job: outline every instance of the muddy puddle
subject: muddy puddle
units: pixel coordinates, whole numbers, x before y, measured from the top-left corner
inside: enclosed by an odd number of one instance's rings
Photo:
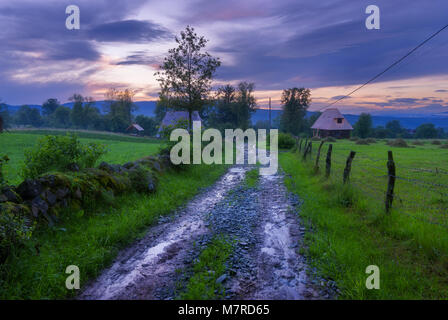
[[[242,167],[233,167],[212,186],[189,202],[186,207],[178,211],[173,219],[163,219],[162,223],[151,228],[145,237],[129,248],[122,251],[109,268],[104,271],[97,279],[85,287],[77,299],[94,299],[98,300],[117,299],[171,299],[175,287],[176,273],[185,268],[188,253],[192,248],[196,239],[208,232],[204,219],[204,215],[223,199],[228,192],[242,181],[248,168]]]
[[[250,276],[242,277],[236,276],[229,285],[230,291],[234,293],[233,298],[238,299],[258,300],[263,299],[286,300],[309,299],[322,299],[321,294],[312,287],[307,276],[307,266],[304,258],[299,251],[305,229],[301,227],[299,218],[295,209],[298,199],[292,199],[283,182],[283,175],[279,173],[275,175],[260,177],[258,196],[258,206],[260,222],[256,231],[257,244],[253,250],[248,254],[255,263],[255,267]]]

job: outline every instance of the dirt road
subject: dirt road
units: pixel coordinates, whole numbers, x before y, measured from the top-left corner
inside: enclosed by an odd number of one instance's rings
[[[247,171],[253,168],[249,166],[236,166],[231,168],[218,182],[200,194],[170,218],[165,218],[157,225],[148,230],[147,236],[119,254],[111,266],[107,269],[94,281],[86,286],[78,298],[83,299],[172,299],[176,297],[176,283],[181,280],[182,270],[187,270],[199,253],[196,243],[204,243],[215,234],[231,235],[236,240],[229,264],[229,268],[224,281],[227,299],[321,299],[330,298],[329,293],[315,289],[313,282],[308,279],[306,261],[299,251],[304,230],[300,223],[298,212],[301,202],[287,191],[283,182],[284,177],[282,173],[271,176],[261,176],[257,188],[248,188],[242,183]]]

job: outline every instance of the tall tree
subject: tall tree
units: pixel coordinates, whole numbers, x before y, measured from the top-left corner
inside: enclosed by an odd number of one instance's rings
[[[236,89],[232,85],[228,84],[218,88],[216,98],[216,108],[212,112],[210,116],[212,119],[210,124],[219,127],[232,125],[230,126],[237,127],[237,116],[234,111],[234,106],[236,103],[236,95],[235,93]]]
[[[58,100],[54,98],[51,98],[49,99],[43,103],[42,108],[42,112],[43,116],[47,116],[47,117],[54,113],[56,109],[60,106],[60,104]]]
[[[436,128],[435,128],[434,124],[430,123],[426,123],[421,125],[416,128],[416,138],[430,139],[431,138],[437,138],[438,133]]]
[[[386,123],[386,129],[389,131],[388,134],[390,138],[394,138],[403,133],[403,129],[401,126],[400,122],[397,120],[392,120]]]
[[[15,116],[15,120],[17,124],[22,125],[28,125],[36,127],[40,127],[43,123],[43,121],[40,113],[38,109],[34,108],[30,108],[30,107],[26,105],[22,105],[16,113]]]
[[[314,112],[309,118],[305,118],[304,121],[304,128],[303,132],[304,132],[308,135],[312,135],[312,130],[311,128],[313,125],[315,123],[322,113],[320,112]]]
[[[236,104],[234,104],[235,108],[234,112],[236,115],[237,127],[243,129],[247,129],[250,124],[251,114],[254,112],[257,105],[256,100],[253,93],[254,89],[254,83],[241,82],[238,86],[236,97]]]
[[[236,88],[229,84],[219,87],[217,91],[215,103],[213,107],[207,108],[207,119],[209,125],[219,129],[232,128],[238,128],[247,129],[250,125],[251,114],[254,112],[257,105],[256,100],[253,93],[254,89],[254,83],[240,82]]]
[[[283,106],[283,110],[280,121],[280,127],[282,131],[296,135],[305,130],[305,123],[304,119],[306,115],[307,108],[311,102],[311,93],[309,89],[303,88],[295,88],[285,89],[283,92],[281,101]]]
[[[0,133],[6,128],[8,127],[9,123],[9,119],[10,117],[7,108],[6,104],[1,101],[1,98],[0,101]]]
[[[361,113],[361,114],[358,120],[354,125],[354,135],[359,137],[361,138],[365,138],[369,137],[372,133],[372,119],[370,114],[365,113]]]
[[[71,122],[70,117],[71,109],[68,107],[60,105],[57,109],[56,109],[50,117],[50,122],[49,120],[50,125],[59,128],[68,128],[71,126]]]
[[[155,116],[155,120],[157,124],[160,124],[164,118],[166,114],[166,113],[170,108],[169,102],[170,103],[169,99],[166,94],[168,94],[166,89],[162,89],[160,93],[159,94],[159,100],[157,101],[155,111],[154,110]]]
[[[211,88],[211,80],[216,70],[221,64],[218,58],[214,58],[207,52],[202,52],[206,45],[207,41],[203,36],[198,36],[195,32],[193,27],[187,26],[185,30],[180,33],[180,37],[174,37],[178,47],[169,50],[168,54],[156,75],[162,89],[168,91],[166,96],[171,102],[169,104],[178,109],[188,111],[189,117],[190,131],[192,127],[192,114],[195,110],[200,111],[206,105]]]
[[[110,89],[106,94],[107,105],[106,106],[106,110],[108,113],[107,117],[110,125],[110,130],[116,132],[124,132],[128,126],[132,123],[132,112],[136,110],[137,108],[133,101],[134,92],[129,89],[122,90]]]
[[[84,129],[85,128],[90,129],[94,129],[98,127],[98,122],[100,121],[101,115],[99,110],[95,105],[96,103],[94,99],[90,97],[84,99],[83,111],[83,115],[85,119]]]
[[[71,122],[75,128],[85,128],[85,121],[83,104],[85,100],[85,99],[82,95],[78,94],[74,94],[73,96],[69,98],[69,101],[73,101],[74,103],[70,114],[70,118]]]

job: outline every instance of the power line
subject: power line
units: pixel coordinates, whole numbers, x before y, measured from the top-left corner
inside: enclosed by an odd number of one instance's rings
[[[346,95],[341,97],[328,105],[324,107],[318,109],[318,111],[327,108],[348,97],[354,93],[358,91],[364,87],[368,84],[374,81],[388,71],[405,59],[425,44],[440,33],[445,29],[448,28],[448,24],[433,34],[414,48],[405,55],[398,60],[396,61],[384,70],[357,88]]]

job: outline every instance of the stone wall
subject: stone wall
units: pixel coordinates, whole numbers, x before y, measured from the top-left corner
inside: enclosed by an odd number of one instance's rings
[[[59,172],[46,174],[36,179],[27,179],[17,186],[4,186],[0,192],[0,210],[10,210],[18,212],[39,224],[45,222],[51,225],[57,222],[61,209],[72,205],[81,208],[85,205],[91,204],[104,198],[109,198],[128,192],[151,193],[156,191],[159,176],[169,164],[159,158],[153,157],[146,157],[139,160],[121,165],[114,165],[103,162],[96,168],[90,168],[79,170],[74,167],[74,171],[61,173]]]

